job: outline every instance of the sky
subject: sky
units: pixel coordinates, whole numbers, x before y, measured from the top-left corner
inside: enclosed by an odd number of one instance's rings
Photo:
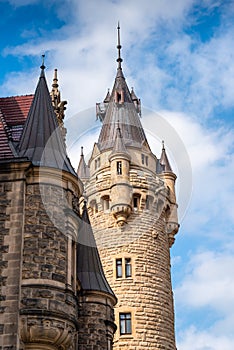
[[[234,1],[222,0],[111,0],[66,0],[0,0],[0,97],[34,93],[40,71],[41,55],[45,54],[46,73],[48,85],[52,83],[53,69],[57,68],[62,98],[68,101],[66,116],[68,147],[75,168],[80,156],[76,146],[84,141],[84,150],[88,156],[100,129],[100,125],[95,116],[95,103],[103,101],[108,88],[112,88],[117,66],[116,33],[117,21],[121,24],[122,66],[129,87],[133,87],[144,108],[142,122],[156,155],[160,156],[160,143],[163,138],[178,179],[177,185],[181,227],[171,251],[172,267],[172,278],[175,301],[177,350],[233,350],[234,338],[234,244],[232,239],[234,222],[234,180],[234,118]],[[185,161],[181,163],[180,150]]]

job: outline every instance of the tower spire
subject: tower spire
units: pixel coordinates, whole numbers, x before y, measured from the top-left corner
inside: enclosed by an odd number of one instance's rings
[[[123,61],[121,57],[121,49],[122,47],[120,43],[120,26],[118,21],[117,32],[118,30],[118,42],[117,46],[118,52],[118,56],[117,60],[118,64],[118,69],[122,69],[121,64],[122,60]]]
[[[41,77],[45,76],[44,75],[44,72],[45,68],[46,68],[44,64],[45,54],[43,54],[42,57],[42,65],[40,66],[41,70]]]

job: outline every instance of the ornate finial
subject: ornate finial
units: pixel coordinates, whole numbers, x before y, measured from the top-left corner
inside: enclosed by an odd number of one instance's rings
[[[39,67],[43,70],[42,71],[46,68],[44,64],[45,53],[44,55],[43,53],[42,58],[42,65]]]
[[[118,43],[117,47],[118,51],[118,56],[117,60],[118,64],[118,69],[122,69],[121,64],[122,60],[123,61],[121,57],[121,47],[122,47],[120,43],[120,26],[118,21],[118,28],[117,26],[118,34]]]
[[[164,141],[163,139],[162,142],[162,150],[165,150]]]
[[[81,146],[81,156],[85,155],[83,153],[83,146]]]
[[[52,87],[57,89],[59,87],[58,82],[57,73],[57,69],[54,69],[54,75]]]

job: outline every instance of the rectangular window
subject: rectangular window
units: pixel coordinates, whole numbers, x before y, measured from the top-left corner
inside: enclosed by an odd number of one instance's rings
[[[116,278],[122,278],[123,274],[122,263],[122,259],[116,259]]]
[[[121,161],[117,161],[117,173],[118,175],[122,175],[122,162]]]
[[[95,162],[95,170],[100,167],[100,157],[96,159]]]
[[[129,334],[133,333],[132,332],[131,317],[131,313],[120,313],[120,335]]]
[[[132,276],[132,271],[131,262],[131,258],[125,258],[125,277],[127,278]]]
[[[134,209],[138,209],[139,205],[139,197],[138,196],[134,196],[133,199],[133,205]]]
[[[145,158],[144,154],[141,154],[142,164],[144,164]]]

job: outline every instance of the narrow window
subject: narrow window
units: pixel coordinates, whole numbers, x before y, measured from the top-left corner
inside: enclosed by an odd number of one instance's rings
[[[109,209],[110,200],[109,196],[103,196],[102,199],[103,210],[106,211],[110,210]]]
[[[120,313],[120,335],[129,334],[133,333],[132,332],[131,319],[131,313]]]
[[[74,241],[72,239],[72,249],[71,254],[72,252],[71,257],[71,283],[73,288],[75,288],[75,274],[76,258],[76,246]]]
[[[117,161],[116,165],[117,163],[117,174],[120,175],[122,174],[122,162],[121,161]]]
[[[100,157],[96,159],[95,160],[95,170],[100,167]]]
[[[127,278],[132,276],[132,271],[131,262],[131,258],[125,258],[125,277]]]
[[[142,164],[146,163],[145,162],[145,158],[144,154],[141,154]]]
[[[139,197],[138,196],[134,196],[133,199],[133,205],[134,209],[138,209],[139,203]]]
[[[122,278],[123,274],[122,263],[122,259],[120,258],[121,259],[116,259],[116,278]]]
[[[145,156],[145,163],[147,167],[148,165],[148,156]]]

